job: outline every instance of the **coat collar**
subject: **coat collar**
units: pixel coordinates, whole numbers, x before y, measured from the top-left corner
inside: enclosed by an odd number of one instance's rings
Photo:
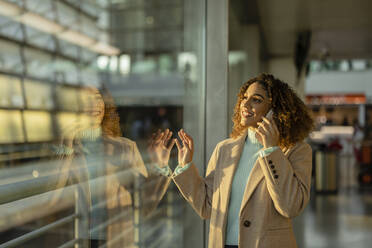
[[[226,151],[224,162],[222,163],[221,186],[220,198],[223,205],[223,212],[227,213],[231,194],[232,184],[235,172],[241,156],[245,141],[249,132],[247,131],[242,135],[234,140],[229,144],[228,143],[229,147]],[[247,181],[244,192],[241,206],[240,213],[246,205],[254,191],[260,182],[264,177],[264,175],[261,169],[259,164],[259,160],[257,159],[252,169]],[[287,155],[291,149],[284,148],[282,149],[283,153]]]

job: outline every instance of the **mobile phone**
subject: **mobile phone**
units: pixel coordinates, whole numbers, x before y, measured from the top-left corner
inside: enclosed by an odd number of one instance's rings
[[[273,116],[273,111],[271,108],[268,113],[267,113],[265,117],[266,117],[266,118],[271,120]]]
[[[273,115],[273,111],[271,108],[265,116],[267,119],[272,120]],[[263,128],[259,127],[259,131],[260,130]],[[263,118],[262,121],[260,122],[263,122]]]

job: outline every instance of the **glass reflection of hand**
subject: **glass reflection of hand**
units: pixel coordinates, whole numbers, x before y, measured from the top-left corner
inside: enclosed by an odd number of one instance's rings
[[[167,166],[169,161],[170,155],[170,153],[176,141],[176,139],[171,139],[173,133],[168,129],[167,129],[163,132],[162,133],[159,129],[156,133],[154,133],[148,143],[148,150],[147,148],[152,163],[156,163],[158,165],[162,167]]]
[[[192,162],[194,150],[194,145],[192,137],[188,134],[182,129],[178,132],[178,134],[182,142],[182,147],[181,145],[177,139],[176,138],[176,143],[178,150],[178,164],[182,166],[183,166],[191,162]]]
[[[78,133],[88,128],[88,127],[85,123],[81,122],[74,121],[65,127],[62,127],[61,138],[60,136],[61,142],[64,145],[72,148],[74,140],[76,139]]]

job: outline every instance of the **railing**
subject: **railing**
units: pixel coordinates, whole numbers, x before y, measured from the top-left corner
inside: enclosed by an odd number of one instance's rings
[[[17,238],[7,242],[0,245],[0,248],[6,248],[15,247],[43,234],[52,229],[68,223],[73,221],[78,217],[77,213],[72,215],[68,216],[61,219],[45,226],[36,230],[21,236]]]
[[[55,187],[61,175],[54,167],[49,164],[50,171],[45,173],[44,176],[32,179],[17,175],[13,178],[7,178],[0,187],[0,232],[50,215],[67,208],[71,207],[75,208],[74,213],[4,243],[0,244],[0,248],[21,247],[25,243],[31,240],[39,237],[54,229],[70,223],[74,223],[74,238],[60,245],[59,248],[76,247],[89,247],[88,240],[89,233],[85,231],[90,229],[86,221],[90,211],[105,206],[110,199],[106,199],[86,209],[82,204],[85,200],[80,192],[82,184],[89,182],[83,182],[76,184],[69,183],[59,189]],[[143,228],[141,234],[144,238],[153,235],[157,230],[165,227],[164,220],[159,222],[154,225],[146,225],[144,224],[154,220],[151,218],[161,218],[161,215],[165,213],[165,209],[156,209],[151,216],[147,216],[139,219],[140,208],[152,203],[149,199],[139,200],[139,191],[144,187],[151,187],[152,180],[145,185],[138,183],[134,183],[133,195],[135,208],[130,211],[123,211],[91,230],[91,232],[99,230],[103,230],[109,225],[131,214],[134,214],[134,224],[132,228],[124,231],[107,242],[102,248],[112,245],[121,240],[124,236],[133,231],[135,237],[135,242],[139,247],[142,240],[138,239],[139,233],[139,228]],[[90,184],[99,183],[104,179],[109,181],[111,177],[120,177],[129,183],[133,183],[133,178],[129,169],[125,169],[113,175],[105,175],[89,180]],[[61,200],[55,205],[51,206],[50,202],[57,194]],[[168,239],[162,235],[157,242]],[[81,168],[74,168],[78,173]],[[153,245],[158,244],[155,241]]]

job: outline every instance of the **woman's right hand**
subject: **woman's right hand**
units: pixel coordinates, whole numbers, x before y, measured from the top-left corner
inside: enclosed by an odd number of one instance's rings
[[[182,167],[191,162],[192,162],[194,150],[194,146],[192,137],[188,134],[182,129],[178,132],[178,135],[180,138],[182,142],[182,147],[180,143],[177,138],[176,140],[176,144],[178,151],[178,164],[182,166]]]
[[[175,139],[171,139],[173,133],[168,129],[167,129],[163,132],[162,133],[159,129],[155,134],[154,132],[152,136],[148,141],[148,145],[147,149],[150,159],[152,163],[155,163],[161,167],[168,166],[168,164],[170,157],[171,151],[174,145],[175,141]]]
[[[67,125],[63,126],[61,129],[61,134],[59,138],[59,143],[68,147],[71,148],[73,147],[73,144],[76,138],[77,135],[78,137],[78,133],[88,128],[86,124],[78,122],[74,120]]]

